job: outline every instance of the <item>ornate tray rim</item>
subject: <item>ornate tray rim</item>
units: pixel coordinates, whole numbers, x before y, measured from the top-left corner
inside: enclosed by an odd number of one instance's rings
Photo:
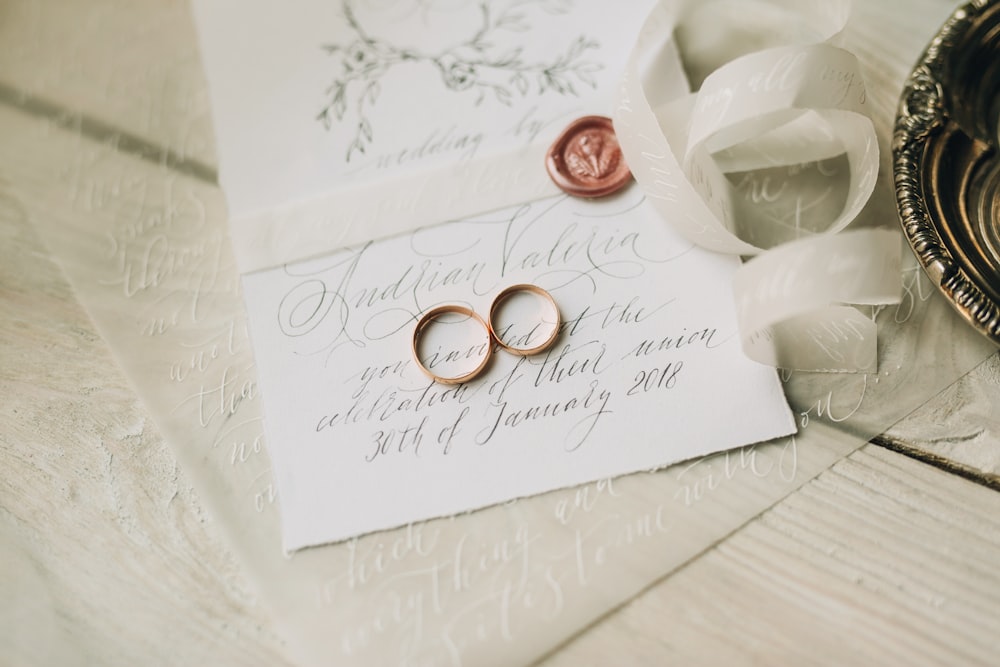
[[[954,256],[947,246],[930,212],[931,208],[925,198],[922,177],[924,172],[926,148],[935,135],[943,130],[948,120],[945,90],[947,79],[945,61],[950,50],[962,42],[963,38],[978,17],[991,7],[992,0],[973,0],[955,9],[926,48],[904,85],[896,117],[892,143],[893,165],[897,210],[904,234],[925,272],[969,323],[995,343],[1000,344],[1000,306],[978,286],[965,265]]]

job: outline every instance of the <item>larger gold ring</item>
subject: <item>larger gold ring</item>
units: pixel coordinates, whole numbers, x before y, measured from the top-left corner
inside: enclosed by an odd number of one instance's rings
[[[469,308],[455,304],[449,304],[436,307],[426,312],[419,320],[414,330],[411,343],[413,355],[417,365],[426,375],[436,382],[449,385],[464,383],[477,377],[486,367],[492,357],[493,347],[493,336],[487,323],[477,314]],[[455,377],[445,377],[437,375],[424,365],[419,356],[417,349],[420,336],[424,329],[439,316],[451,312],[464,315],[477,321],[483,328],[487,335],[487,339],[485,343],[485,353],[482,360],[476,368],[465,374]]]
[[[490,333],[499,346],[508,351],[522,356],[526,356],[542,352],[551,346],[556,340],[559,334],[561,325],[561,316],[557,305],[549,292],[538,286],[530,284],[517,284],[508,287],[501,291],[492,302],[489,315],[489,329]],[[555,322],[550,336],[539,345],[529,348],[519,348],[506,344],[497,333],[494,326],[494,315],[501,304],[512,294],[523,291],[531,292],[542,297],[550,303],[555,314]]]

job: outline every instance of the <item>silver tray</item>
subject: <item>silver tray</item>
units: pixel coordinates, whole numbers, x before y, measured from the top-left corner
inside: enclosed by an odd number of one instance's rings
[[[969,323],[1000,345],[1000,158],[998,154],[998,117],[1000,113],[1000,0],[977,0],[958,8],[935,35],[905,84],[896,119],[893,140],[893,162],[898,214],[905,234],[924,270]]]

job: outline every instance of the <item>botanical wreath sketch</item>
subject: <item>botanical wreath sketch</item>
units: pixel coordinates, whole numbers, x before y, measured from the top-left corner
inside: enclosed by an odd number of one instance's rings
[[[381,92],[381,79],[393,67],[405,62],[426,64],[436,69],[444,86],[453,92],[476,94],[475,105],[480,105],[489,97],[506,106],[511,106],[516,96],[527,97],[534,88],[539,95],[550,93],[579,96],[578,86],[598,87],[595,73],[604,68],[600,62],[587,59],[588,51],[599,48],[599,42],[583,35],[572,38],[564,52],[548,62],[526,62],[522,47],[504,48],[495,42],[503,40],[503,32],[522,33],[532,30],[529,21],[532,10],[551,14],[566,14],[570,9],[572,0],[511,0],[506,3],[479,0],[476,4],[481,15],[481,23],[477,31],[464,41],[435,53],[400,47],[375,37],[360,24],[349,0],[342,0],[342,12],[353,35],[347,44],[323,44],[322,49],[336,58],[339,64],[339,73],[325,92],[326,102],[316,117],[328,131],[336,123],[345,122],[349,107],[353,107],[357,118],[353,138],[347,149],[346,160],[350,161],[355,152],[364,153],[373,140],[374,132],[368,112],[376,103]]]

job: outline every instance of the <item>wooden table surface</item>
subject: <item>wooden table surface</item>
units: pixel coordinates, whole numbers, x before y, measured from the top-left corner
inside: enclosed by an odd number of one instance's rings
[[[95,0],[89,3],[0,1],[0,664],[200,665],[295,664],[266,600],[258,594],[168,443],[164,441],[44,243],[33,217],[21,214],[17,202],[31,199],[34,211],[45,206],[45,190],[22,191],[12,184],[31,156],[1,150],[15,130],[11,120],[71,129],[84,142],[102,142],[127,152],[163,145],[189,169],[214,170],[214,152],[189,7],[178,0]],[[837,463],[548,655],[542,662],[550,667],[589,664],[999,664],[1000,656],[1000,365],[996,354],[880,436]],[[893,107],[904,76],[953,3],[930,0],[914,2],[857,2],[854,50],[871,64],[873,97]],[[43,155],[47,161],[73,161],[73,154]],[[920,298],[942,299],[931,290]]]

